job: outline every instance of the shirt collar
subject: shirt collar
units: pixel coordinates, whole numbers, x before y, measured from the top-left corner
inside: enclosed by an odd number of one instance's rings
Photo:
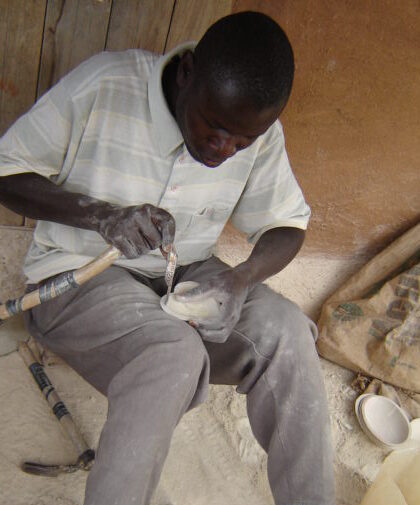
[[[148,83],[148,98],[152,121],[154,134],[159,146],[159,149],[162,156],[167,156],[185,141],[175,119],[172,115],[165,99],[162,86],[162,76],[164,68],[175,55],[181,55],[188,49],[192,50],[196,47],[196,42],[187,42],[178,46],[163,56],[159,58],[152,70]]]

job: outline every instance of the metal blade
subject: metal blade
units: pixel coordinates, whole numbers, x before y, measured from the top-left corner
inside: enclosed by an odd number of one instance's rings
[[[167,262],[166,265],[165,280],[168,287],[167,292],[167,299],[171,292],[177,263],[177,255],[174,244],[171,244],[170,250],[167,254],[166,259]]]

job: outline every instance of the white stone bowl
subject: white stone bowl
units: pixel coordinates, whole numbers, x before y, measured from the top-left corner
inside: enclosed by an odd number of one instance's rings
[[[200,284],[193,281],[187,281],[176,285],[173,293],[170,294],[168,301],[166,294],[161,298],[160,303],[163,310],[167,313],[182,320],[189,321],[191,320],[195,322],[214,321],[220,318],[219,306],[216,300],[212,297],[186,303],[181,302],[178,297],[179,294],[187,292],[196,287]]]
[[[388,448],[394,449],[400,447],[410,439],[411,435],[411,429],[410,422],[406,414],[395,402],[388,398],[383,396],[372,394],[365,394],[360,396],[356,401],[355,408],[357,418],[362,429],[371,440],[378,445]]]

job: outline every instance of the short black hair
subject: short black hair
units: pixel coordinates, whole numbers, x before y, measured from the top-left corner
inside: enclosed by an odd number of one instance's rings
[[[266,15],[258,12],[246,11],[221,18],[210,27],[199,42],[194,52],[197,76],[199,84],[204,83],[209,90],[217,92],[229,80],[234,83],[241,97],[252,101],[257,108],[263,108],[277,105],[282,106],[286,104],[291,91],[294,73],[294,59],[292,47],[284,31],[275,21]]]

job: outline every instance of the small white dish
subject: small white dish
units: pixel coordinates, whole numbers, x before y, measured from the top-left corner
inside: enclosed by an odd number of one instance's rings
[[[356,401],[355,408],[357,418],[362,429],[371,440],[378,445],[389,448],[399,448],[409,440],[411,436],[411,428],[409,419],[405,413],[395,402],[388,398],[383,396],[372,394],[365,394],[358,397]]]
[[[356,399],[355,406],[355,412],[360,426],[367,437],[374,443],[378,445],[382,445],[379,440],[374,437],[367,427],[363,419],[361,411],[361,405],[366,398],[370,396],[374,396],[374,394],[370,393],[366,393],[361,395]]]
[[[176,285],[173,293],[169,294],[169,300],[165,294],[160,301],[160,305],[165,312],[179,319],[187,321],[191,320],[196,322],[200,322],[212,320],[213,321],[220,318],[219,306],[217,302],[213,297],[203,298],[199,300],[186,303],[179,300],[178,295],[189,291],[200,285],[199,283],[192,281],[187,281]]]

